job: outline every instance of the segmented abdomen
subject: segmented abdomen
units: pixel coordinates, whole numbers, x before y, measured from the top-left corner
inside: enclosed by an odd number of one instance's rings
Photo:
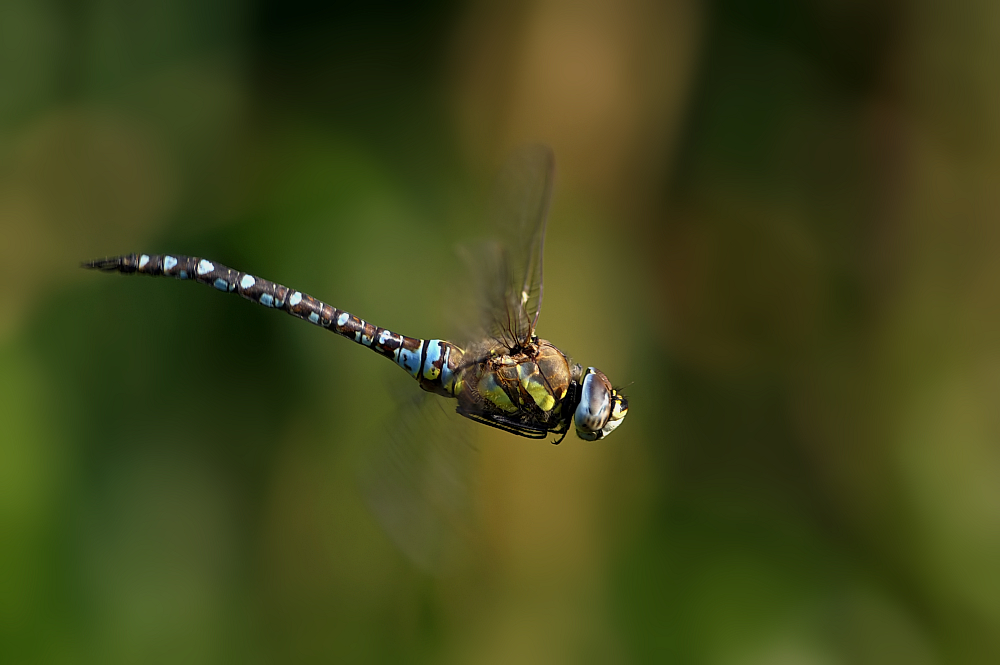
[[[306,294],[256,276],[241,272],[203,258],[175,255],[131,254],[86,262],[84,267],[106,271],[190,279],[213,286],[220,291],[232,292],[266,307],[278,309],[350,339],[393,361],[418,381],[423,389],[453,398],[461,389],[460,366],[464,350],[445,340],[426,340],[408,337],[369,323],[349,313],[326,304]]]

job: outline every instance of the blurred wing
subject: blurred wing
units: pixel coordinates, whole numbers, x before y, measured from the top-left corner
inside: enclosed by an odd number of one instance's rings
[[[365,500],[393,542],[415,563],[429,572],[444,573],[470,545],[476,533],[475,476],[473,466],[478,459],[472,446],[482,426],[455,413],[455,402],[424,393],[416,398],[396,400],[399,405],[382,438],[372,444],[362,465],[361,484]],[[466,352],[475,355],[477,346],[485,347],[484,332],[511,345],[527,342],[534,333],[542,297],[543,242],[555,164],[550,148],[535,144],[519,149],[501,171],[488,218],[490,241],[461,250],[468,268],[467,278],[459,281],[449,302],[454,314],[473,313],[472,317],[454,322],[465,334]],[[482,311],[481,321],[476,321],[475,310]]]
[[[535,144],[522,147],[507,162],[499,177],[491,205],[489,221],[492,235],[498,239],[477,252],[473,274],[477,275],[486,328],[494,338],[508,342],[527,343],[534,334],[543,296],[543,256],[545,232],[554,175],[554,159],[550,147]]]
[[[395,414],[386,423],[384,435],[373,442],[363,460],[359,478],[364,499],[393,543],[415,564],[429,573],[444,574],[460,560],[474,538],[476,519],[473,464],[475,459],[473,423],[455,413],[453,401],[425,393],[408,400],[401,400]]]

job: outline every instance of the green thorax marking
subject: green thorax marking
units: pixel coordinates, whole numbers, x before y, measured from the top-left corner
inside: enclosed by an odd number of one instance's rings
[[[545,340],[539,340],[522,351],[512,355],[504,348],[495,349],[475,367],[475,387],[480,396],[501,412],[512,413],[524,410],[549,414],[567,394],[570,382],[570,363],[564,354]]]

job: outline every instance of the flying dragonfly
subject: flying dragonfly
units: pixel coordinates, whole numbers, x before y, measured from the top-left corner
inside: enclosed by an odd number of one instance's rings
[[[543,298],[543,255],[546,226],[554,172],[554,160],[550,148],[538,144],[520,149],[503,173],[500,202],[491,226],[504,238],[479,266],[481,320],[474,326],[480,332],[461,345],[452,341],[409,337],[375,325],[302,292],[204,258],[174,254],[131,254],[83,262],[82,267],[118,273],[168,277],[199,282],[304,320],[356,342],[389,359],[415,379],[423,390],[457,401],[456,412],[473,421],[523,437],[561,442],[574,424],[578,438],[590,441],[603,439],[621,424],[629,409],[626,397],[596,367],[583,367],[550,342],[535,335]]]

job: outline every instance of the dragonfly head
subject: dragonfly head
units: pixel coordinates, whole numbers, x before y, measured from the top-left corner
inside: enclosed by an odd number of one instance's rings
[[[575,424],[578,436],[586,441],[600,440],[620,425],[628,411],[628,400],[613,388],[605,375],[594,367],[589,367],[584,374],[581,384],[581,398],[575,412]]]

